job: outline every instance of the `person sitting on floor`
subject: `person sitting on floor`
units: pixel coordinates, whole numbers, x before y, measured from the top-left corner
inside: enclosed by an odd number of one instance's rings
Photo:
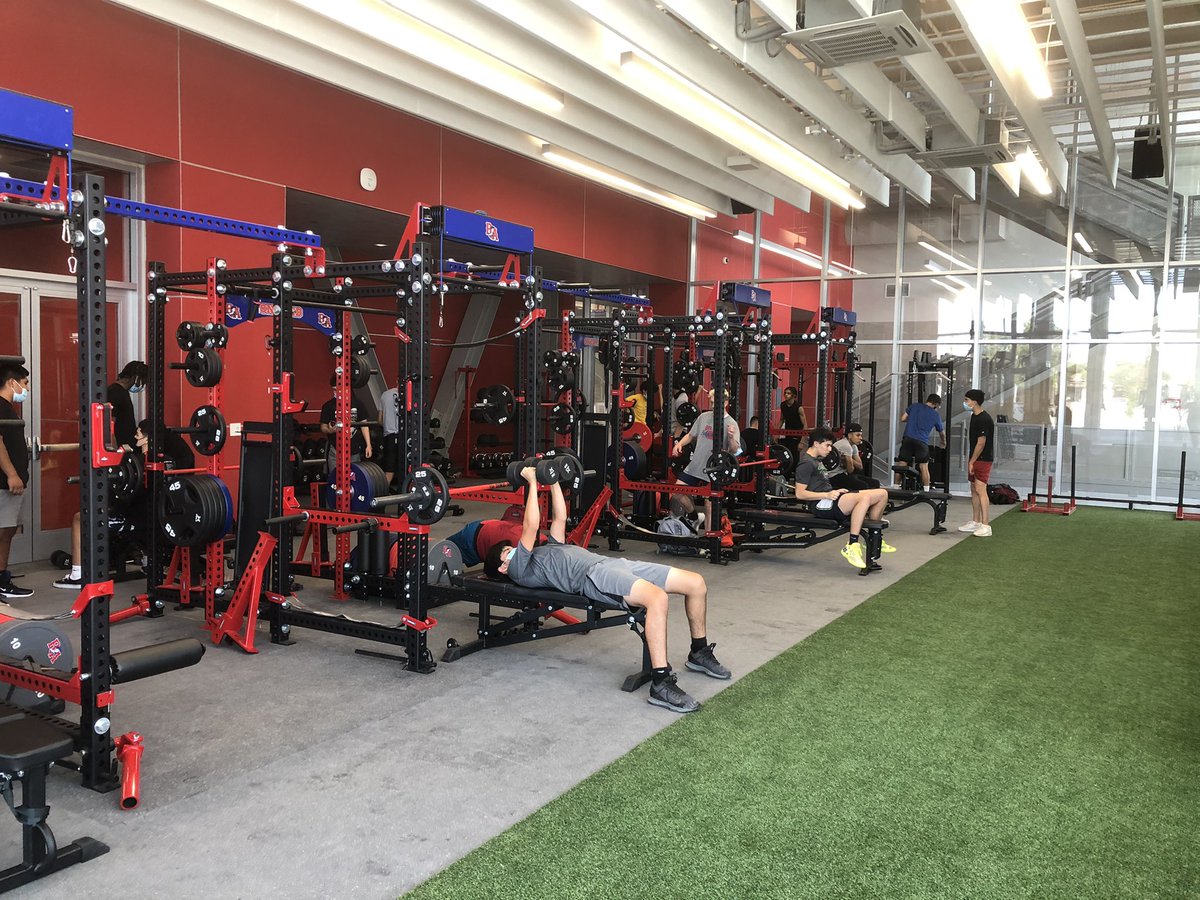
[[[701,705],[680,687],[668,661],[667,646],[668,593],[683,593],[692,639],[686,668],[724,681],[731,677],[730,670],[719,663],[706,636],[707,585],[701,574],[656,563],[602,556],[566,542],[567,507],[560,485],[551,485],[552,516],[549,541],[538,546],[541,519],[535,468],[526,466],[520,473],[528,485],[520,540],[516,543],[503,542],[490,549],[484,570],[491,579],[507,578],[527,588],[542,588],[580,595],[601,603],[624,602],[627,606],[645,608],[645,637],[652,668],[652,679],[648,702],[681,713],[696,711]]]
[[[832,456],[836,455],[840,464],[840,473],[830,469],[829,480],[833,487],[851,490],[861,490],[879,488],[881,482],[864,474],[864,467],[859,450],[863,437],[862,425],[852,422],[847,425],[845,437],[835,443]]]
[[[832,487],[822,461],[833,450],[834,435],[826,428],[816,428],[811,432],[809,448],[799,457],[794,474],[796,499],[808,501],[811,513],[815,516],[832,520],[849,527],[849,538],[841,553],[850,564],[862,569],[867,567],[865,549],[859,537],[863,523],[869,517],[875,521],[881,518],[888,501],[887,491],[883,489],[870,489],[855,491]],[[880,545],[883,553],[895,552],[895,548],[885,541]]]

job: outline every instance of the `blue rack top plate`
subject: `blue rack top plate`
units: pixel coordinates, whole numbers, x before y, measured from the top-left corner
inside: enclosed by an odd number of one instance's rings
[[[449,207],[441,207],[441,236],[446,240],[493,248],[512,253],[532,253],[534,249],[534,233],[532,228],[491,217]]]
[[[754,285],[742,283],[724,282],[721,286],[720,295],[721,299],[740,305],[770,308],[771,304],[771,294],[770,290]]]
[[[73,148],[73,111],[71,107],[0,89],[0,141],[15,143],[67,152]]]

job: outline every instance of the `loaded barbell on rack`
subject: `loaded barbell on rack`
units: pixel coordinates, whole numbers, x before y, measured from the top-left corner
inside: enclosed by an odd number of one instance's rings
[[[183,321],[178,327],[176,333],[177,343],[181,350],[188,351],[199,348],[207,349],[224,348],[228,341],[228,330],[223,323],[201,323],[193,321]]]
[[[477,392],[476,401],[471,410],[471,421],[494,425],[505,425],[511,418],[515,409],[515,398],[512,391],[505,385],[499,384],[483,388]]]
[[[371,500],[370,509],[381,509],[388,506],[399,505],[403,507],[405,514],[411,523],[419,525],[432,525],[441,520],[448,509],[450,498],[448,483],[442,473],[432,466],[423,464],[413,470],[406,480],[404,494],[377,497]]]
[[[204,388],[212,387],[220,382],[223,371],[223,360],[213,349],[196,348],[188,352],[184,362],[170,364],[170,368],[184,371],[186,379],[192,386]]]
[[[194,547],[220,540],[228,533],[232,525],[232,499],[227,486],[215,476],[204,474],[173,475],[167,471],[158,511],[160,525],[169,543],[177,546]]]
[[[679,425],[686,430],[691,428],[700,414],[698,408],[690,402],[686,402],[679,405],[675,412],[675,418]]]
[[[206,404],[196,409],[191,415],[188,428],[169,428],[168,431],[178,434],[188,435],[191,443],[197,452],[205,456],[214,456],[223,448],[228,436],[228,427],[224,415],[214,406]]]

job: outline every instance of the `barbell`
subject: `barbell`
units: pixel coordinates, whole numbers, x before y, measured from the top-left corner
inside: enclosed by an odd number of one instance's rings
[[[472,421],[497,426],[506,425],[515,413],[516,400],[512,390],[507,385],[495,384],[478,390],[470,413]],[[556,433],[562,435],[572,435],[578,421],[579,410],[586,409],[588,400],[578,393],[574,409],[569,402],[558,402],[553,405],[547,414],[547,420]]]
[[[190,442],[197,452],[205,456],[213,456],[220,452],[226,442],[228,435],[228,427],[225,417],[217,407],[207,404],[197,408],[192,414],[187,427],[173,427],[166,430],[175,433],[189,436]]]
[[[183,363],[170,363],[170,369],[183,370],[187,381],[194,387],[206,388],[214,386],[220,382],[223,372],[223,362],[221,356],[213,349],[196,348],[189,351]]]
[[[447,481],[440,471],[430,465],[422,464],[411,472],[405,482],[405,493],[373,498],[369,504],[371,509],[379,509],[396,505],[402,506],[410,522],[419,525],[432,525],[441,520],[447,511],[450,501],[450,491]]]
[[[201,323],[193,321],[183,321],[178,327],[176,333],[177,344],[181,350],[188,351],[199,348],[207,349],[224,348],[228,341],[228,330],[223,323]]]

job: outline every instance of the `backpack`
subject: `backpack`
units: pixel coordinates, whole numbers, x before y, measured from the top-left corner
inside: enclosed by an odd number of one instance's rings
[[[696,535],[696,531],[689,522],[675,515],[670,515],[663,518],[657,523],[656,530],[659,534],[688,537]],[[667,543],[660,543],[658,546],[659,552],[683,556],[699,556],[699,548],[683,545],[674,545]]]
[[[994,504],[999,505],[1007,505],[1016,504],[1020,499],[1019,495],[1015,489],[1009,485],[1004,483],[998,483],[996,484],[989,484],[987,489],[989,501]]]

